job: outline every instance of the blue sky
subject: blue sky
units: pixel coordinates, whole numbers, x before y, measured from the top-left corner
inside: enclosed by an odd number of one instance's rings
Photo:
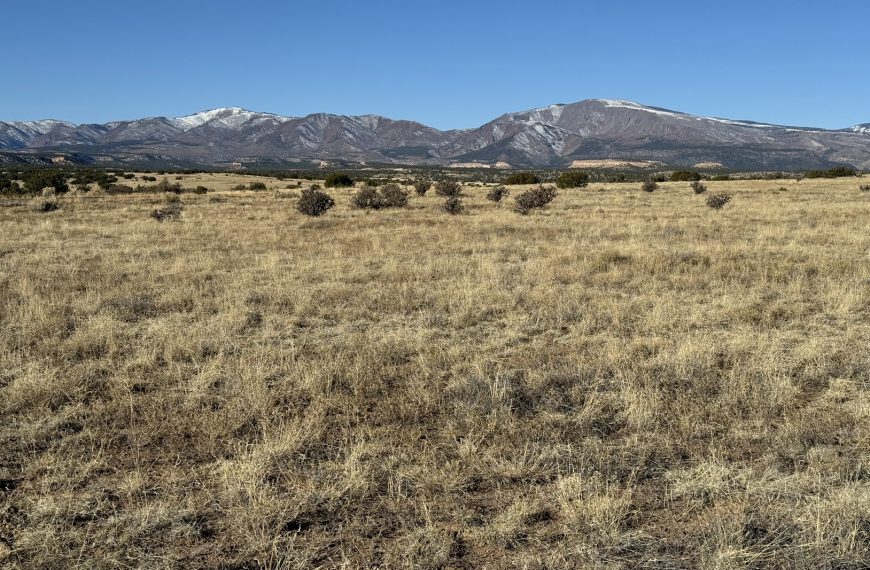
[[[175,116],[228,105],[295,116],[316,112],[347,114],[372,113],[420,121],[440,129],[475,127],[505,112],[592,98],[620,98],[697,114],[788,124],[839,128],[870,121],[870,47],[865,29],[870,17],[870,3],[864,0],[715,2],[664,1],[580,2],[559,1],[517,2],[506,1],[370,2],[248,0],[244,2],[185,0],[116,1],[96,0],[59,1],[3,0],[0,11],[4,23],[0,72],[0,120],[58,118],[79,122],[100,122],[160,115]]]

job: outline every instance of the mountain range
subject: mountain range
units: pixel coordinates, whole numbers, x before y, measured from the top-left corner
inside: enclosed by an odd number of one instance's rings
[[[54,153],[71,155],[89,163],[122,164],[159,161],[188,165],[223,166],[233,163],[335,161],[417,165],[481,164],[531,168],[565,168],[578,160],[609,159],[632,161],[655,161],[674,166],[689,166],[704,163],[745,170],[794,170],[845,165],[870,170],[870,123],[837,130],[788,126],[698,116],[622,100],[592,99],[570,104],[561,104],[503,115],[475,129],[442,131],[413,121],[395,120],[376,115],[348,116],[320,113],[295,118],[237,108],[221,108],[178,118],[157,117],[100,124],[78,124],[57,120],[0,122],[0,151],[7,157]]]

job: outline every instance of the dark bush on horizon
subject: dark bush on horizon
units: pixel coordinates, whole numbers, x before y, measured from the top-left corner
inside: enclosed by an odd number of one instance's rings
[[[542,180],[533,172],[517,172],[509,175],[504,179],[504,184],[509,185],[539,184]]]
[[[346,174],[337,172],[327,175],[324,182],[324,186],[327,188],[342,188],[354,186],[354,180]]]
[[[693,171],[675,171],[670,175],[670,180],[674,182],[685,182],[700,181],[701,177],[700,173]]]
[[[564,172],[557,177],[556,184],[559,189],[579,188],[586,187],[589,181],[589,174],[583,171],[573,170]]]
[[[816,170],[808,171],[805,176],[810,179],[827,178],[849,177],[853,177],[858,174],[855,169],[847,167],[835,167],[827,170]]]

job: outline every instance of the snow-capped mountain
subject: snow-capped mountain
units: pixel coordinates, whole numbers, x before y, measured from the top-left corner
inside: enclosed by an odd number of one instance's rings
[[[618,99],[594,99],[505,114],[476,129],[442,131],[411,121],[398,121],[375,115],[345,116],[318,113],[299,118],[255,112],[236,107],[216,109],[176,118],[157,117],[95,125],[77,125],[61,121],[0,122],[0,149],[16,151],[34,150],[74,152],[102,156],[122,156],[131,161],[140,156],[161,156],[204,165],[259,158],[290,161],[311,158],[415,164],[444,164],[454,162],[507,162],[518,167],[561,167],[579,159],[653,160],[679,166],[713,161],[734,169],[802,169],[844,164],[870,169],[870,123],[840,130],[783,126],[750,121],[703,117]]]

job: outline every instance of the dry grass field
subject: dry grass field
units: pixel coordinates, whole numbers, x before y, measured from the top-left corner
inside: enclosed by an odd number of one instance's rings
[[[859,179],[707,183],[711,192],[729,191],[734,200],[715,212],[684,183],[667,183],[650,195],[631,183],[562,191],[547,208],[524,217],[512,212],[513,196],[498,205],[484,200],[485,188],[467,188],[464,215],[445,215],[433,191],[399,210],[361,211],[350,208],[351,190],[330,190],[338,205],[319,219],[297,214],[292,190],[183,195],[183,219],[161,224],[148,217],[162,196],[63,196],[55,213],[7,203],[0,214],[0,568],[716,568],[870,568],[870,193],[858,191]],[[230,186],[260,178],[214,175]]]

